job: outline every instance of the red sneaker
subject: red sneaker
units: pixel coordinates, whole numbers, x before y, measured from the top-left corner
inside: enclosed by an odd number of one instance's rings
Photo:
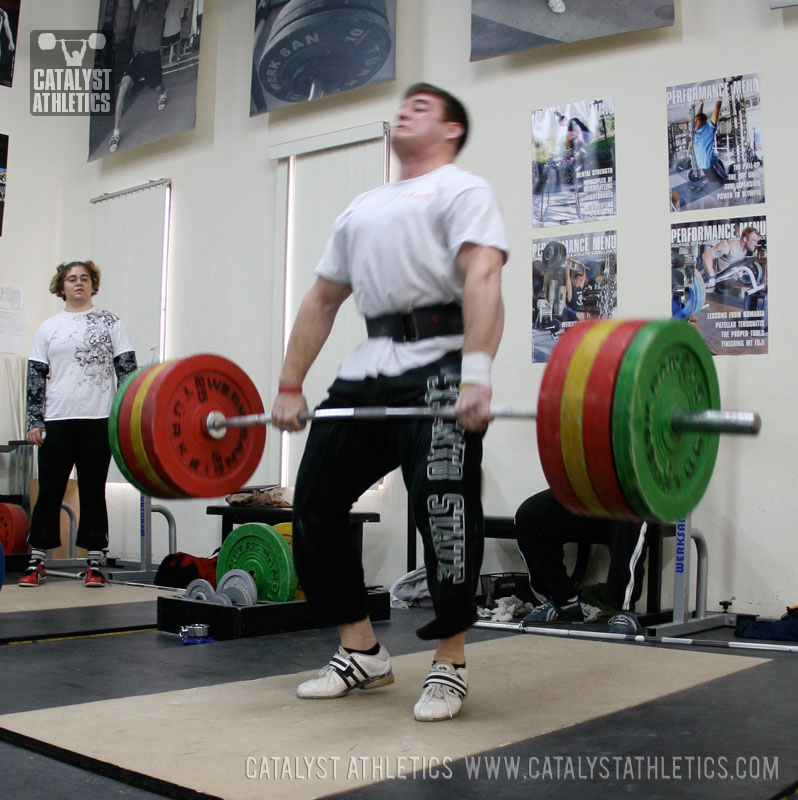
[[[18,585],[22,587],[31,587],[38,586],[46,581],[47,577],[45,568],[42,561],[38,561],[31,562],[19,580]]]
[[[107,580],[100,570],[98,561],[89,561],[87,565],[85,576],[85,585],[88,587],[102,587],[106,585]]]

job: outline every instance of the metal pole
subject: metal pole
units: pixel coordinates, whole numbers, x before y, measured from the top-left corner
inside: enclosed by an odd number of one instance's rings
[[[573,628],[524,627],[519,623],[497,623],[479,620],[472,627],[555,637],[614,641],[644,644],[665,644],[704,647],[716,647],[734,649],[767,650],[791,653],[798,653],[798,646],[716,640],[709,640],[669,637],[658,637],[641,634],[616,634],[607,632],[578,630]]]
[[[166,507],[158,505],[159,506],[151,506],[151,512],[161,514],[166,518],[168,526],[168,551],[170,555],[177,552],[177,542],[176,523],[174,517]]]
[[[672,414],[672,428],[677,431],[702,431],[722,433],[755,434],[761,430],[761,418],[754,412],[711,410],[674,410]],[[363,419],[368,420],[442,418],[455,419],[454,407],[377,407],[325,408],[300,414],[300,421],[331,419]],[[221,438],[226,428],[271,424],[271,414],[257,414],[233,417],[225,417],[221,412],[211,411],[206,418],[206,426],[209,434],[215,438]],[[490,412],[492,418],[537,419],[537,413],[533,408],[493,407]]]

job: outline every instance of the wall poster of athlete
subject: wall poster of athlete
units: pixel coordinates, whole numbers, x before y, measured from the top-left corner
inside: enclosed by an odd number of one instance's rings
[[[601,98],[532,111],[532,174],[533,227],[541,227],[610,219],[616,217],[615,122],[614,102],[612,98]]]
[[[744,218],[711,220],[671,226],[671,256],[672,316],[694,323],[703,335],[713,355],[768,354],[768,299],[767,228],[765,215]]]
[[[617,310],[617,275],[616,256],[617,252],[616,233],[613,229],[573,235],[538,239],[533,242],[532,276],[533,280],[532,315],[532,363],[546,363],[554,346],[564,330],[584,320],[615,317]]]
[[[758,76],[753,73],[694,83],[672,86],[666,90],[668,138],[670,208],[675,212],[763,203],[765,198],[761,111]]]

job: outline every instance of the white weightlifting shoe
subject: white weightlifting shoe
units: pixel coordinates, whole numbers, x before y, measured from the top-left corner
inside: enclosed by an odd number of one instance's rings
[[[555,13],[565,13],[566,9],[564,2],[564,0],[548,0],[548,5],[551,11]]]
[[[342,697],[354,689],[369,689],[394,683],[389,653],[382,645],[377,654],[373,656],[359,653],[349,653],[341,645],[333,658],[319,672],[319,677],[308,680],[299,685],[297,689],[297,697],[305,699],[318,699]]]
[[[468,693],[466,667],[457,668],[447,662],[440,661],[433,664],[430,672],[425,681],[421,696],[414,708],[415,719],[419,721],[436,721],[454,718],[458,714],[463,701]]]

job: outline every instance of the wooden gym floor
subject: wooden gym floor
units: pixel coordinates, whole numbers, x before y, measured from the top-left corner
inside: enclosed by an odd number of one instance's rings
[[[185,646],[176,635],[157,632],[155,589],[117,586],[90,591],[73,581],[53,579],[37,589],[19,589],[12,573],[0,593],[0,769],[3,798],[81,798],[287,798],[336,797],[371,800],[412,797],[514,798],[531,794],[541,798],[614,798],[623,795],[650,798],[773,798],[793,796],[798,788],[798,758],[792,738],[798,689],[796,653],[733,650],[729,648],[577,640],[476,629],[469,634],[470,695],[459,718],[448,723],[415,723],[411,712],[432,654],[413,632],[431,616],[427,609],[393,610],[391,620],[374,626],[394,659],[395,684],[333,701],[298,701],[294,686],[325,663],[336,647],[333,631],[307,631]],[[732,629],[717,629],[694,637],[717,641],[732,638]],[[96,598],[93,605],[82,605],[83,595]]]

